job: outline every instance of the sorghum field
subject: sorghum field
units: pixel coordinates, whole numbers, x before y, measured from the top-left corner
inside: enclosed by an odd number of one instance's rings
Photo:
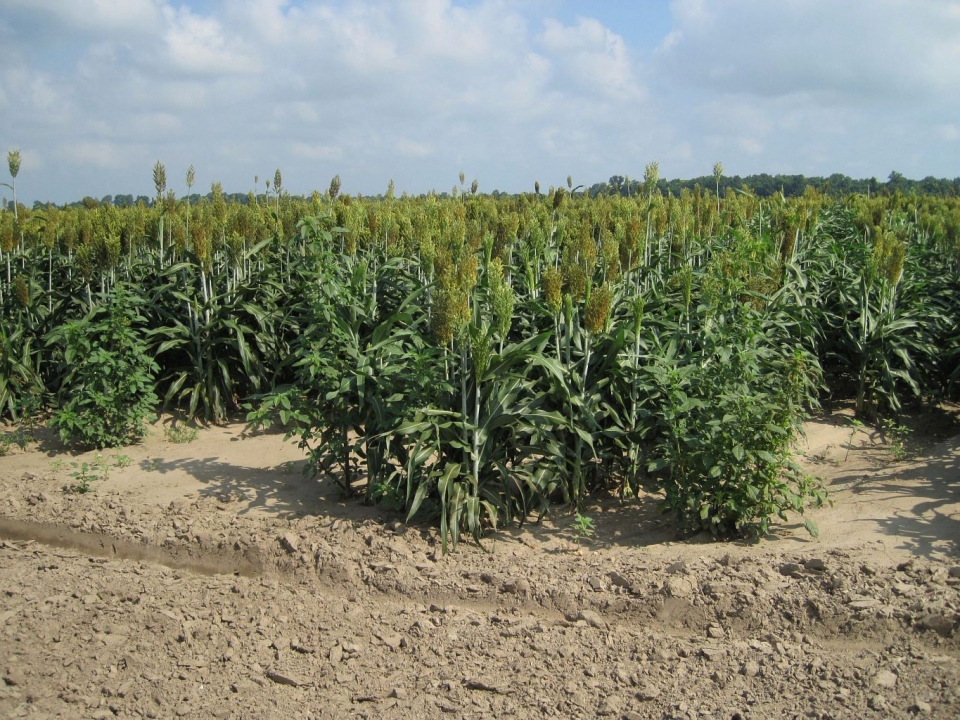
[[[279,170],[265,193],[229,203],[216,183],[205,198],[177,200],[158,162],[153,203],[5,209],[0,216],[0,518],[5,591],[0,591],[0,709],[24,717],[273,717],[282,713],[318,717],[838,717],[955,716],[960,706],[957,477],[954,408],[960,364],[960,200],[920,195],[757,197],[747,191],[661,193],[656,163],[633,195],[592,196],[564,187],[515,196],[487,195],[464,183],[443,195],[364,198],[341,195],[339,178],[308,199],[286,194]]]

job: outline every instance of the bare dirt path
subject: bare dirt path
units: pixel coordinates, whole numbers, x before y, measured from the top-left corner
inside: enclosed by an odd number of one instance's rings
[[[767,718],[960,717],[960,442],[950,421],[924,431],[920,457],[898,462],[884,438],[856,429],[839,415],[809,425],[803,463],[829,484],[835,505],[812,512],[822,532],[815,540],[793,521],[756,543],[679,542],[653,505],[605,501],[590,509],[597,535],[577,550],[567,517],[498,533],[480,548],[468,543],[444,557],[435,531],[404,525],[391,515],[340,500],[331,484],[303,481],[300,452],[276,435],[245,436],[240,425],[204,430],[191,444],[170,444],[159,427],[142,446],[102,453],[110,476],[92,481],[91,494],[64,493],[84,463],[96,464],[96,452],[73,458],[49,439],[0,459],[0,717],[372,718],[455,717]]]

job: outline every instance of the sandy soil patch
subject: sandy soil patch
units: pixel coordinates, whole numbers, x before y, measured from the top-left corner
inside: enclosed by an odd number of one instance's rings
[[[699,537],[680,541],[652,502],[601,501],[589,509],[597,534],[578,548],[566,515],[503,532],[444,556],[435,531],[340,498],[333,483],[303,480],[300,450],[273,434],[247,435],[239,424],[202,430],[190,444],[169,443],[159,425],[142,445],[100,454],[109,471],[87,494],[66,492],[83,464],[98,465],[97,453],[65,454],[51,436],[0,459],[0,715],[9,717],[368,718],[609,717],[613,718],[960,717],[960,438],[951,412],[924,416],[905,459],[882,435],[851,427],[848,414],[837,413],[807,425],[803,463],[827,482],[834,505],[813,511],[821,536],[811,539],[798,522],[782,524],[760,542],[713,543]]]

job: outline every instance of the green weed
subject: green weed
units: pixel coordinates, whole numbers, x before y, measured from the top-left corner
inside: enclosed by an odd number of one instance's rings
[[[74,478],[74,483],[67,487],[68,492],[79,494],[86,494],[93,491],[91,483],[97,480],[106,479],[102,474],[102,467],[96,463],[80,462],[72,462],[71,465],[74,469],[69,473],[70,477]]]
[[[856,433],[864,429],[864,424],[856,418],[851,418],[850,423],[851,431],[844,460],[845,463],[849,456],[850,451],[852,447],[854,438]]]
[[[907,459],[910,455],[908,444],[911,435],[910,431],[907,427],[892,420],[888,419],[883,421],[881,428],[884,435],[887,439],[889,443],[889,451],[895,460],[899,462]]]
[[[113,466],[120,469],[124,469],[130,466],[132,462],[132,458],[126,455],[117,454],[112,458]]]
[[[29,443],[35,439],[35,432],[40,423],[39,419],[42,406],[41,398],[38,394],[30,393],[23,397],[18,404],[18,413],[19,417],[14,435],[14,441],[21,451],[25,451]]]
[[[574,518],[572,526],[578,545],[582,542],[590,539],[594,536],[595,530],[595,524],[593,519],[586,515],[577,513]]]
[[[159,402],[153,389],[158,366],[149,354],[141,332],[137,328],[139,318],[127,293],[118,287],[102,306],[82,320],[71,322],[53,332],[50,339],[63,344],[65,362],[69,369],[61,389],[64,404],[54,412],[53,423],[59,430],[62,440],[71,445],[102,448],[129,444],[140,440],[146,432],[146,419]]]
[[[199,429],[195,427],[191,427],[183,425],[174,425],[165,429],[164,434],[168,441],[175,444],[185,444],[190,443],[197,439],[199,433]]]

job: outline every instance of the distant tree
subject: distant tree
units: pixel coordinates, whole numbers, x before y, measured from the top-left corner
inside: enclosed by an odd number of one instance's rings
[[[612,195],[622,195],[627,194],[628,190],[626,186],[626,180],[624,176],[616,175],[610,177],[608,184],[608,192]]]
[[[781,192],[786,196],[799,196],[803,194],[807,184],[806,178],[802,175],[790,175],[786,176],[777,176],[779,183]]]
[[[892,194],[898,191],[905,194],[909,192],[909,184],[906,178],[898,171],[892,171],[889,176],[885,186],[888,191]]]
[[[829,193],[842,194],[848,194],[854,184],[849,177],[838,173],[834,173],[827,178],[825,191]]]
[[[926,176],[920,181],[918,185],[920,192],[927,194],[942,194],[943,188],[941,181],[931,176]]]

